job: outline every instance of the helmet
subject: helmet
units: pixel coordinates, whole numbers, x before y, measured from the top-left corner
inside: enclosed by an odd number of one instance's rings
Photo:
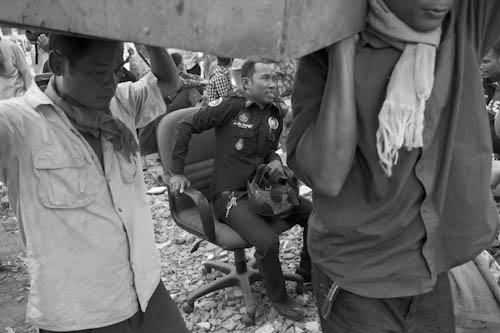
[[[270,169],[265,163],[258,167],[252,182],[248,182],[247,190],[249,199],[249,207],[256,213],[262,216],[281,216],[289,214],[295,206],[299,206],[298,191],[298,181],[291,170],[287,166],[283,166],[284,172],[270,177],[268,173]]]

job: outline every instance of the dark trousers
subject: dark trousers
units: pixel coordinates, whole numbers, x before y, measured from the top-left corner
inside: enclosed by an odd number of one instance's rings
[[[455,321],[453,304],[448,273],[444,272],[438,276],[434,289],[430,292],[412,297],[390,298],[381,299],[364,297],[342,290],[333,299],[331,303],[331,309],[325,319],[322,313],[332,282],[323,272],[313,265],[313,286],[317,301],[320,319],[323,332],[334,333],[373,333],[390,332],[427,333],[448,333],[455,332]]]
[[[272,302],[286,302],[287,296],[285,282],[279,259],[279,235],[275,232],[271,226],[271,220],[263,217],[253,212],[249,207],[248,197],[244,196],[237,200],[237,205],[232,207],[226,219],[226,205],[228,201],[228,196],[223,196],[214,202],[214,210],[216,215],[220,221],[229,225],[244,239],[255,247],[255,257],[259,271],[262,275],[267,295]],[[292,226],[299,223],[303,228],[303,236],[304,242],[301,253],[301,267],[310,271],[310,258],[307,249],[306,239],[307,227],[307,221],[312,210],[312,206],[311,202],[303,198],[299,198],[301,204],[295,208],[292,213],[283,219]]]
[[[140,310],[129,319],[113,325],[99,328],[75,331],[70,331],[76,333],[180,333],[189,332],[186,327],[182,317],[176,305],[165,288],[161,280],[149,302],[145,313]],[[56,333],[55,331],[51,331],[40,329],[40,333]]]

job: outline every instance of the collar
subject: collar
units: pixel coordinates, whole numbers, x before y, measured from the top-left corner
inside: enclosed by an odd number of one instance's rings
[[[39,106],[44,105],[54,105],[53,101],[43,92],[40,89],[36,84],[32,84],[31,86],[26,93],[24,97],[25,101],[34,109],[37,109]]]

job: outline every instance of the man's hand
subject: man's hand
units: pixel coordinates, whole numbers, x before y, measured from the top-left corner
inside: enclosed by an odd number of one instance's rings
[[[498,161],[494,160],[493,162],[492,160],[492,165],[491,180],[490,185],[492,190],[496,189],[496,188],[500,183],[500,161]]]
[[[49,40],[47,36],[48,35],[43,34],[40,34],[37,40],[38,45],[46,52],[50,51],[49,50]]]
[[[172,175],[169,180],[169,188],[172,193],[176,196],[184,192],[185,188],[190,186],[190,181],[183,175]]]
[[[283,166],[280,160],[274,160],[270,162],[267,165],[269,169],[268,171],[268,175],[271,177],[275,176],[278,173],[284,173]]]

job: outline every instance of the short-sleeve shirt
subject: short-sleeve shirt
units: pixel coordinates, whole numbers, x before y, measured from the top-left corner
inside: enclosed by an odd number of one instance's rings
[[[130,162],[113,148],[113,144],[101,136],[104,164],[103,168],[93,149],[73,126],[62,110],[49,99],[37,86],[33,85],[25,96],[0,102],[0,167],[7,182],[11,202],[17,216],[26,250],[27,267],[30,275],[30,292],[27,307],[27,321],[41,328],[56,331],[69,331],[108,326],[127,319],[140,309],[145,311],[150,297],[160,281],[160,258],[155,244],[151,214],[145,198],[145,185],[139,157],[135,155]],[[149,74],[139,81],[119,84],[110,105],[111,113],[118,118],[133,132],[164,113],[166,108],[154,75]]]

